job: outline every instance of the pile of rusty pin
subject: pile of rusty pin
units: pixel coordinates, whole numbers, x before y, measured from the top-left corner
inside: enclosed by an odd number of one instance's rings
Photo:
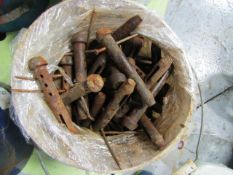
[[[29,68],[34,74],[34,78],[39,82],[46,101],[52,112],[60,123],[64,123],[71,132],[76,133],[77,129],[73,122],[80,126],[109,135],[129,133],[135,133],[144,130],[154,145],[159,149],[164,147],[165,142],[163,137],[156,128],[155,124],[162,111],[163,99],[169,89],[168,78],[172,71],[172,59],[161,56],[161,50],[156,44],[151,41],[150,50],[150,57],[141,56],[140,52],[145,43],[146,38],[134,32],[137,27],[141,24],[142,20],[140,16],[136,15],[129,19],[125,23],[115,30],[108,28],[100,28],[96,33],[96,39],[89,42],[89,31],[81,31],[74,34],[71,40],[72,52],[65,55],[58,65],[64,70],[57,73],[49,74],[47,67],[48,63],[43,57],[35,57],[29,60]],[[24,92],[23,90],[15,89],[16,92]],[[15,77],[21,79],[28,79],[24,77]]]

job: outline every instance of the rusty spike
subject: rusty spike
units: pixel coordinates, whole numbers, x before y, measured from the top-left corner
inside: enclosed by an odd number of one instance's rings
[[[56,88],[52,78],[47,69],[47,61],[42,57],[33,57],[29,62],[29,69],[32,71],[34,71],[34,74],[38,81],[39,81],[45,97],[45,100],[49,106],[51,110],[59,122],[62,122],[63,119],[67,127],[71,132],[75,133],[77,132],[77,128],[75,127],[67,110]]]
[[[118,91],[115,93],[113,98],[107,106],[105,111],[98,117],[96,122],[95,122],[93,127],[95,131],[96,130],[99,130],[103,128],[109,123],[116,113],[119,110],[121,101],[125,99],[124,98],[128,96],[132,93],[134,89],[136,84],[134,80],[130,79],[129,79],[123,84],[122,84]]]
[[[125,116],[122,122],[122,125],[130,130],[133,130],[137,128],[138,126],[138,122],[146,111],[148,107],[149,106],[145,104],[140,108],[136,108],[132,110],[128,116]],[[154,97],[155,97],[162,88],[166,82],[167,78],[169,77],[170,73],[171,72],[167,71],[158,82],[156,85],[152,90]]]
[[[92,74],[87,77],[87,81],[82,85],[78,83],[74,84],[76,85],[70,89],[66,92],[61,95],[63,102],[68,105],[84,96],[89,93],[92,92],[98,92],[103,88],[104,84],[104,82],[101,76],[97,74]]]
[[[99,92],[95,97],[94,101],[90,110],[90,112],[91,116],[95,118],[97,115],[101,110],[102,109],[106,99],[106,94],[102,93],[104,92]]]
[[[150,106],[152,106],[155,102],[154,98],[152,94],[138,74],[135,69],[133,69],[131,65],[128,63],[127,59],[122,51],[119,47],[116,42],[113,38],[110,33],[111,33],[109,29],[105,28],[103,28],[97,31],[97,40],[103,44],[107,49],[108,52],[111,56],[112,61],[113,61],[122,73],[126,74],[127,77],[133,79],[137,84],[136,88],[138,92],[141,97],[142,101]]]
[[[148,134],[151,139],[152,143],[160,149],[164,147],[165,146],[165,142],[163,137],[159,132],[155,126],[153,124],[149,118],[144,114],[141,118],[140,121],[143,126],[145,130]]]

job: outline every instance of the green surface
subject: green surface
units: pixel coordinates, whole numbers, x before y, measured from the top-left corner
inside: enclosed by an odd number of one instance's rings
[[[43,153],[40,152],[40,154],[45,165],[48,171],[51,175],[62,175],[66,174],[73,175],[86,175],[86,171],[80,170],[76,168],[65,165],[59,162],[54,160],[48,156]],[[44,172],[40,164],[36,151],[34,149],[34,151],[27,164],[22,171],[23,173],[33,175],[44,175]],[[92,173],[90,174],[92,175],[96,175],[98,174]]]
[[[15,36],[15,34],[13,33],[9,34],[8,33],[7,37],[4,41],[0,41],[0,61],[1,59],[0,66],[0,82],[3,82],[9,84],[10,78],[11,62],[11,53],[10,44],[12,40]]]
[[[164,16],[165,14],[168,3],[168,0],[150,0],[149,4],[148,5],[149,8],[151,9],[155,9],[160,16]]]
[[[7,38],[3,41],[0,41],[0,58],[1,62],[0,67],[0,81],[2,82],[9,83],[10,79],[11,58],[11,55],[10,44],[15,35],[16,34],[8,34]],[[42,154],[42,158],[48,170],[51,175],[62,175],[66,174],[73,175],[85,175],[86,173],[85,171],[72,167],[65,165],[57,161],[52,159],[48,156],[44,154]],[[34,151],[28,162],[24,168],[22,172],[29,175],[44,175],[44,173],[42,169],[35,151]],[[167,6],[168,0],[152,0],[148,1],[143,5],[147,5],[150,9],[155,9],[161,17],[162,16],[166,13],[165,12]],[[95,173],[94,173],[90,173],[88,174],[95,175]]]

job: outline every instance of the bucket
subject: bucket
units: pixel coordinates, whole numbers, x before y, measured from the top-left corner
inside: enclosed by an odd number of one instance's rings
[[[42,150],[53,158],[65,163],[85,170],[103,173],[115,173],[138,169],[154,161],[162,158],[180,138],[185,133],[187,124],[190,120],[193,103],[193,78],[191,70],[183,51],[181,42],[167,24],[153,12],[134,2],[126,0],[113,1],[111,0],[67,0],[49,9],[43,14],[32,24],[28,30],[22,32],[16,43],[13,57],[12,76],[11,78],[12,88],[23,89],[39,89],[40,87],[36,81],[26,81],[18,80],[14,78],[17,75],[28,77],[33,77],[32,73],[28,68],[28,62],[32,57],[39,56],[46,58],[49,64],[49,71],[54,71],[64,54],[71,51],[70,40],[73,34],[79,31],[88,30],[89,25],[92,12],[95,10],[90,36],[91,40],[95,38],[97,29],[103,27],[108,27],[114,30],[131,17],[135,15],[140,15],[143,21],[135,32],[152,41],[162,49],[162,55],[173,58],[174,71],[169,81],[171,87],[166,97],[166,102],[163,107],[163,111],[160,118],[157,123],[158,130],[163,134],[166,144],[162,150],[157,150],[144,133],[124,136],[120,135],[108,137],[108,140],[118,159],[123,170],[119,170],[104,141],[100,135],[85,128],[80,128],[78,134],[71,134],[63,125],[59,124],[44,100],[42,93],[13,93],[12,98],[12,104],[16,118],[14,118],[18,123],[27,139],[31,138]]]

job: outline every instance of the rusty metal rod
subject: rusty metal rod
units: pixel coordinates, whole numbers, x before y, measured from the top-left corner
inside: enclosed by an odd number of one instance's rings
[[[122,125],[130,130],[133,130],[137,128],[138,126],[138,122],[146,111],[149,106],[146,104],[145,104],[140,108],[136,108],[132,110],[128,116],[125,116],[122,122]],[[162,88],[166,82],[166,81],[170,74],[170,73],[169,69],[162,77],[155,86],[152,90],[153,96],[155,97]]]
[[[87,76],[86,60],[86,56],[85,54],[87,38],[88,33],[85,31],[81,31],[83,32],[79,32],[73,35],[72,39],[72,43],[74,52],[74,60],[75,72],[75,76],[76,82],[81,84],[82,86],[86,80]],[[88,114],[87,116],[88,111],[84,111],[86,105],[88,106],[88,101],[86,98],[86,102],[77,101],[77,111],[79,115],[79,120],[84,120],[88,119]],[[84,103],[85,103],[87,104],[83,104]]]
[[[32,77],[18,76],[13,76],[17,79],[24,80],[34,81],[38,79]],[[53,80],[54,79],[63,77],[63,75],[59,74],[54,74],[56,75],[52,75]]]
[[[71,117],[64,104],[56,88],[52,78],[49,73],[47,67],[47,61],[42,57],[33,57],[29,62],[29,70],[34,71],[34,75],[38,80],[39,81],[45,97],[45,100],[53,113],[59,122],[60,122],[64,121],[66,126],[71,132],[75,133],[79,130],[75,127],[71,119]]]
[[[137,134],[141,132],[143,132],[143,130],[139,130],[135,131],[105,131],[105,134],[108,135],[114,135],[127,134]]]
[[[107,147],[114,160],[119,168],[120,169],[122,169],[119,161],[117,158],[117,157],[111,147],[108,141],[104,131],[105,130],[101,129],[100,132]]]
[[[94,124],[93,129],[97,131],[105,127],[112,119],[116,113],[119,109],[121,105],[121,101],[123,101],[125,97],[129,96],[133,91],[135,87],[136,84],[134,80],[130,79],[128,79],[119,89],[114,95],[113,99],[110,102],[107,106],[105,111],[102,112],[100,116],[99,116]]]
[[[150,106],[152,106],[155,102],[154,98],[152,94],[148,88],[146,86],[144,82],[138,74],[135,69],[133,69],[131,65],[128,63],[127,59],[121,49],[120,49],[115,41],[109,32],[110,32],[110,30],[106,28],[103,28],[97,31],[97,40],[101,43],[106,47],[108,52],[111,56],[111,59],[119,69],[122,72],[129,78],[133,79],[137,84],[136,88],[138,92],[141,97],[142,101]]]

